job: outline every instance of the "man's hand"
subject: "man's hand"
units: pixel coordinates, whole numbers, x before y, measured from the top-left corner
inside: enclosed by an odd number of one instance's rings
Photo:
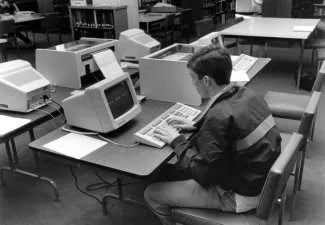
[[[179,133],[172,128],[171,126],[163,125],[158,127],[154,130],[154,133],[155,137],[156,137],[169,144],[177,137],[179,136]]]
[[[179,129],[191,131],[195,130],[196,128],[193,126],[195,122],[182,117],[174,117],[168,120],[167,121],[168,124],[177,129]]]

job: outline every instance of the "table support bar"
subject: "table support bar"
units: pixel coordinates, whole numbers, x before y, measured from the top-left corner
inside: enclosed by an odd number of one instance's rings
[[[117,199],[125,202],[133,204],[147,208],[147,205],[145,203],[138,201],[126,198],[123,197],[123,193],[121,180],[118,177],[117,180],[118,195],[111,193],[106,193],[102,200],[103,213],[106,214],[108,213],[106,208],[108,199],[109,198]]]
[[[25,171],[24,171],[17,169],[11,169],[10,167],[4,166],[0,168],[1,174],[1,179],[3,186],[5,183],[3,173],[4,169],[5,170],[27,176],[40,180],[44,181],[50,184],[53,188],[55,195],[58,201],[60,198],[60,197],[57,186],[54,181],[49,178],[45,177],[41,177],[35,174]]]

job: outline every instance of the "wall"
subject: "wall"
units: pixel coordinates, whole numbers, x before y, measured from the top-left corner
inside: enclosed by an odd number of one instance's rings
[[[139,21],[138,4],[138,0],[93,0],[93,5],[102,5],[100,4],[106,5],[110,4],[115,5],[128,5],[127,11],[128,17],[128,27],[129,29],[134,28],[139,28]]]

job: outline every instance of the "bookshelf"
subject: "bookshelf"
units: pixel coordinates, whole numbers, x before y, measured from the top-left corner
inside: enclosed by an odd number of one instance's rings
[[[107,32],[107,38],[118,38],[121,32],[128,29],[127,7],[126,5],[120,6],[98,6],[89,5],[85,6],[69,6],[69,11],[71,28],[72,36],[73,40],[76,40],[76,36],[97,36],[104,37]]]
[[[193,21],[196,21],[201,20],[207,18],[214,18],[216,22],[216,23],[220,24],[224,23],[229,19],[235,18],[235,14],[236,0],[194,0],[196,1],[190,0],[181,0],[181,4],[183,8],[190,8],[192,9],[192,13]]]
[[[307,18],[309,15],[311,8],[311,4],[312,6],[311,0],[265,0],[264,2],[263,0],[262,11],[262,16],[265,17],[270,17],[289,18]]]

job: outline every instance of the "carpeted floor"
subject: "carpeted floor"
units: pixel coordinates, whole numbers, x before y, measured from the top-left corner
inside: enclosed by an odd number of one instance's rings
[[[62,162],[46,157],[42,157],[42,169],[43,175],[52,178],[58,186],[61,196],[61,202],[55,201],[53,190],[48,184],[26,177],[5,172],[6,186],[0,186],[0,225],[103,225],[160,224],[157,218],[147,209],[114,200],[108,200],[108,215],[103,215],[100,204],[96,200],[81,193],[76,189],[74,180],[70,172],[70,167]],[[320,225],[325,224],[324,206],[325,202],[325,155],[324,151],[325,141],[324,135],[325,125],[325,98],[323,95],[318,111],[315,136],[314,141],[309,144],[302,189],[298,194],[296,209],[296,222],[288,222],[288,209],[290,205],[291,191],[293,180],[289,180],[288,202],[284,220],[284,224],[304,225]],[[248,86],[264,95],[269,90],[294,93],[309,94],[305,91],[296,91],[293,74],[298,65],[299,47],[287,49],[268,48],[268,57],[273,58],[270,63]],[[28,147],[29,139],[28,134],[24,134],[15,139],[21,162],[21,168],[30,171],[36,171],[32,154]],[[92,171],[85,168],[74,167],[73,169],[78,179],[79,185],[83,190],[88,185],[100,181]],[[143,190],[150,181],[140,181],[125,187],[126,196],[142,200]],[[21,43],[20,58],[31,62],[35,67],[35,50]],[[36,139],[57,128],[55,121],[51,121],[35,129]],[[299,126],[298,122],[285,120],[276,120],[281,131],[291,132]],[[0,166],[7,165],[7,156],[3,143],[0,147]],[[38,47],[47,47],[45,35],[37,35]],[[305,51],[305,67],[315,68],[315,65],[310,65],[311,51]],[[8,48],[8,61],[19,58],[15,49]],[[105,170],[98,173],[110,182],[114,181],[114,176]],[[274,224],[278,208],[275,208],[270,224]],[[105,191],[91,192],[100,199]],[[58,44],[58,36],[52,35],[52,44]],[[71,40],[66,34],[62,40],[67,41]],[[62,124],[62,118],[56,118],[57,123]],[[258,46],[253,52],[258,56]],[[124,181],[132,181],[126,177]],[[111,191],[117,192],[113,187]]]

